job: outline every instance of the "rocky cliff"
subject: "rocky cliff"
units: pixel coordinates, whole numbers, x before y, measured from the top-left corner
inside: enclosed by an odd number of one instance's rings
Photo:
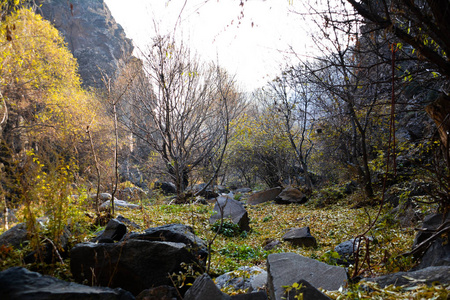
[[[91,87],[100,88],[104,87],[102,80],[102,73],[107,75],[112,79],[119,68],[125,64],[132,56],[133,46],[131,40],[127,38],[123,29],[114,19],[109,9],[103,0],[38,0],[37,3],[42,6],[36,11],[52,23],[62,34],[75,58],[77,58],[79,66],[79,72],[83,80],[84,87]]]

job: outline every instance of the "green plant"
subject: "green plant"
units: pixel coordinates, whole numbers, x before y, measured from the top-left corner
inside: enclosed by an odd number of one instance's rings
[[[290,297],[291,295],[295,295],[294,298],[295,299],[299,300],[303,300],[303,294],[301,291],[301,290],[303,287],[303,285],[296,282],[291,285],[286,286],[282,286],[285,290],[285,295],[287,295],[287,298],[286,297],[282,297],[282,299],[292,299]]]
[[[223,223],[221,227],[221,222],[222,221],[218,220],[211,226],[212,231],[217,232],[227,237],[233,237],[237,236],[241,234],[241,230],[238,225],[234,223],[230,220],[223,220]]]

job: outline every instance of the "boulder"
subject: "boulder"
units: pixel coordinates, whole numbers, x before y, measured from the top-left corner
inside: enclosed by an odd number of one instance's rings
[[[195,256],[200,261],[202,266],[205,265],[208,254],[207,246],[205,242],[194,234],[193,228],[189,226],[181,224],[170,224],[152,228],[146,229],[143,234],[138,234],[134,233],[129,235],[125,237],[126,240],[130,240],[132,239],[136,240],[155,241],[167,241],[177,243],[182,243],[186,245]]]
[[[230,296],[220,291],[220,289],[216,286],[211,278],[207,274],[203,274],[196,279],[193,285],[189,288],[184,296],[184,300],[204,300],[208,299],[215,300],[227,300],[232,298]]]
[[[122,239],[125,235],[127,232],[127,228],[125,224],[116,219],[111,219],[106,226],[106,228],[96,237],[91,241],[93,242],[97,242],[101,243],[118,241]]]
[[[0,236],[0,246],[11,246],[17,249],[21,249],[22,247],[28,239],[28,234],[26,226],[26,223],[20,223],[11,228],[2,234]]]
[[[121,215],[118,215],[116,219],[120,222],[121,222],[136,229],[141,229],[141,227],[139,225],[132,221],[126,218]]]
[[[296,246],[307,247],[316,247],[317,245],[316,239],[310,234],[310,230],[309,227],[304,227],[302,228],[295,228],[291,229],[287,232],[282,237],[284,241],[287,241]]]
[[[139,207],[139,205],[129,203],[125,201],[116,199],[114,201],[115,209],[117,210],[126,209],[124,208],[134,209],[138,209]],[[108,210],[111,206],[111,203],[109,199],[108,201],[107,201],[103,203],[99,206],[99,210],[102,211]]]
[[[269,239],[264,243],[263,248],[265,251],[269,251],[278,247],[282,243],[279,240]]]
[[[239,270],[226,273],[217,277],[215,281],[218,288],[222,289],[227,287],[231,287],[235,290],[249,290],[249,291],[261,289],[265,284],[267,280],[267,272],[260,268],[255,266],[253,267],[244,266],[237,269]],[[254,282],[256,278],[257,282]]]
[[[161,182],[157,181],[154,185],[154,189],[159,190],[161,190],[164,195],[176,194],[176,187],[173,183],[169,182]]]
[[[432,266],[450,266],[450,244],[440,237],[432,241],[430,246],[423,254],[420,262],[416,269],[420,269],[425,268]],[[427,239],[432,236],[436,229],[440,227],[445,222],[450,222],[450,214],[447,214],[445,220],[442,214],[433,214],[428,216],[423,220],[422,231],[419,231],[414,240],[413,247],[414,248],[419,244]],[[418,254],[418,258],[420,257],[422,253]],[[450,223],[447,223],[446,227],[450,225]]]
[[[38,273],[30,271],[21,267],[14,267],[0,272],[0,294],[2,299],[28,299],[32,300],[47,299],[73,300],[84,299],[97,299],[102,300],[111,299],[130,300],[134,299],[132,294],[119,288],[115,289],[104,287],[91,287],[70,282],[66,282],[49,276],[44,276]]]
[[[343,242],[335,247],[334,251],[338,253],[340,257],[337,261],[337,263],[344,265],[349,265],[353,263],[354,261],[354,254],[358,248],[360,239],[355,243],[355,239],[350,239],[350,240]],[[373,239],[372,237],[368,237],[368,238],[371,242]]]
[[[386,275],[374,278],[368,278],[363,280],[368,281],[372,281],[377,283],[383,288],[390,285],[403,286],[415,286],[419,283],[428,285],[429,286],[433,285],[434,282],[438,282],[442,284],[450,284],[450,266],[433,266],[422,269],[414,271],[404,272],[400,272]]]
[[[249,198],[247,202],[248,204],[253,205],[260,204],[265,202],[274,201],[279,194],[281,193],[282,189],[281,187],[276,187],[268,190],[262,191],[252,194]]]
[[[190,246],[182,243],[130,239],[117,243],[85,243],[77,244],[70,252],[71,257],[70,266],[72,274],[76,282],[85,282],[89,285],[95,285],[115,287],[120,287],[125,289],[136,295],[142,291],[149,288],[164,285],[173,285],[168,275],[185,271],[182,267],[183,264],[192,264],[196,271],[201,263],[191,251]]]
[[[228,196],[222,196],[218,197],[215,205],[213,210],[217,213],[210,217],[210,223],[212,224],[219,220],[223,218],[230,219],[235,224],[239,225],[240,229],[244,231],[248,231],[250,230],[248,213],[244,207],[242,203],[233,199]]]
[[[143,290],[137,297],[136,295],[136,300],[177,300],[177,293],[176,289],[172,286],[160,286],[154,288]]]
[[[299,190],[293,187],[287,187],[275,198],[275,202],[278,204],[302,204],[307,202],[307,198],[306,195]]]
[[[295,288],[289,291],[286,291],[284,295],[284,299],[289,300],[296,300],[298,299],[298,295],[302,294],[302,300],[331,300],[331,298],[330,298],[321,292],[305,280],[301,280],[296,283],[300,286],[297,288]]]
[[[328,265],[319,261],[302,256],[295,253],[277,253],[269,255],[267,260],[268,284],[268,291],[271,300],[281,300],[284,294],[284,290],[283,286],[289,286],[296,282],[303,280],[307,281],[316,288],[322,288],[328,290],[337,290],[341,287],[345,286],[347,281],[347,274],[345,269],[341,267]]]

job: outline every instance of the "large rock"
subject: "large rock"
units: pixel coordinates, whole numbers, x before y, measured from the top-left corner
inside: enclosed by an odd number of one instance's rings
[[[422,284],[431,285],[435,282],[438,282],[442,284],[450,284],[450,266],[434,266],[414,271],[404,272],[400,272],[386,275],[374,278],[364,279],[367,281],[372,281],[377,283],[383,288],[390,285],[403,286],[415,286],[419,283]]]
[[[184,300],[208,300],[206,299],[215,300],[227,300],[232,298],[230,296],[220,291],[220,289],[216,286],[211,278],[207,274],[203,274],[195,280],[194,284],[189,288],[184,297]]]
[[[17,249],[19,249],[27,242],[28,238],[28,234],[27,230],[26,225],[25,223],[21,223],[16,225],[2,234],[1,236],[0,234],[0,246],[11,246]]]
[[[421,262],[419,264],[415,269],[419,269],[426,268],[432,266],[450,266],[450,244],[440,237],[438,237],[433,241],[429,247],[425,252],[421,258]],[[419,232],[416,236],[414,241],[413,248],[430,237],[431,237],[435,230],[441,226],[445,222],[450,222],[450,214],[447,214],[446,218],[444,219],[442,214],[433,214],[428,216],[424,218],[422,229],[425,230]],[[449,223],[448,224],[445,226],[449,226]]]
[[[123,29],[114,19],[104,0],[90,1],[92,0],[81,0],[71,1],[71,7],[66,1],[54,0],[37,0],[37,4],[41,5],[38,11],[58,29],[64,37],[69,49],[77,60],[79,67],[79,72],[82,78],[84,85],[97,88],[105,88],[104,83],[102,81],[102,74],[106,74],[109,78],[113,78],[117,75],[119,70],[129,61],[132,56],[133,46],[131,40],[127,38]]]
[[[215,281],[217,286],[221,289],[228,287],[232,287],[234,290],[247,290],[251,291],[260,289],[266,284],[267,280],[267,272],[260,268],[255,266],[253,267],[243,266],[245,267],[241,267],[236,271],[226,273],[217,277]]]
[[[155,181],[154,188],[156,190],[161,190],[164,195],[176,194],[176,187],[173,183],[169,182],[161,182],[157,181],[156,183]]]
[[[347,281],[347,275],[345,269],[341,267],[333,266],[293,253],[278,253],[274,254],[270,254],[267,259],[268,285],[269,296],[273,300],[281,300],[284,294],[284,290],[283,286],[290,286],[294,283],[304,279],[316,288],[322,288],[328,290],[338,290],[341,286],[345,286]]]
[[[278,204],[301,204],[306,203],[308,199],[307,199],[306,195],[299,190],[293,187],[287,187],[275,198],[275,202]]]
[[[112,299],[129,300],[135,299],[132,294],[119,288],[115,289],[104,287],[91,287],[79,284],[64,281],[48,276],[44,276],[38,273],[30,271],[24,268],[18,267],[13,267],[0,273],[0,299],[6,299],[35,300],[44,299],[73,300],[84,299],[95,300],[93,299],[106,300]]]
[[[283,235],[282,239],[291,243],[296,246],[307,247],[316,247],[317,245],[316,239],[310,234],[310,230],[309,227],[305,227],[301,228],[295,228],[291,229]]]
[[[114,205],[116,210],[122,210],[126,208],[131,209],[138,209],[139,207],[139,205],[129,203],[125,201],[115,199],[114,201]],[[111,206],[111,204],[110,200],[108,200],[100,205],[99,208],[100,211],[104,211],[108,210]]]
[[[144,233],[140,234],[133,233],[125,237],[125,239],[130,240],[130,239],[152,241],[167,241],[186,244],[198,259],[203,267],[205,265],[208,254],[207,246],[205,242],[194,234],[193,228],[189,226],[181,224],[170,224],[152,228],[146,229]]]
[[[263,191],[258,192],[251,195],[248,200],[247,203],[253,205],[260,204],[265,202],[274,201],[279,194],[281,193],[282,189],[281,187],[276,187],[271,189]]]
[[[239,225],[240,229],[246,231],[250,230],[248,213],[244,207],[243,204],[233,199],[228,196],[222,196],[218,197],[216,203],[214,207],[215,214],[210,217],[210,223],[212,224],[219,220],[223,218],[230,219],[235,224]]]

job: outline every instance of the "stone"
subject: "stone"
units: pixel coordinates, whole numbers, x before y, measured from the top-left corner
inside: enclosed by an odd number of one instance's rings
[[[259,204],[275,200],[277,196],[281,193],[282,189],[281,187],[276,187],[271,189],[255,193],[250,196],[247,202],[248,204],[253,205]]]
[[[269,239],[269,240],[265,242],[263,249],[266,251],[269,251],[275,249],[280,245],[281,245],[281,242],[278,240]]]
[[[132,227],[137,229],[141,229],[141,227],[139,225],[132,221],[126,218],[121,215],[118,215],[116,219],[121,222]]]
[[[221,220],[223,218],[230,219],[235,224],[239,225],[240,229],[244,231],[248,231],[250,230],[248,213],[244,207],[242,203],[233,199],[228,196],[222,196],[224,195],[218,197],[215,205],[213,210],[217,213],[210,217],[210,223],[213,224],[217,221]]]
[[[316,239],[310,234],[310,230],[309,227],[304,227],[302,228],[295,228],[291,229],[287,232],[282,237],[284,241],[287,241],[296,246],[307,247],[316,247],[317,245]]]
[[[172,285],[169,274],[177,274],[184,271],[182,265],[190,263],[197,272],[201,263],[191,250],[189,245],[182,243],[129,239],[116,243],[83,243],[75,245],[70,252],[70,267],[73,277],[76,282],[85,282],[89,285],[95,285],[115,287],[120,287],[136,295],[148,288],[164,285]]]
[[[166,241],[186,244],[190,250],[196,256],[203,266],[205,265],[208,254],[207,246],[205,242],[194,234],[193,228],[189,226],[181,224],[170,224],[152,228],[146,229],[143,234],[138,234],[134,233],[129,235],[124,238],[128,240],[133,239],[137,240],[158,241]]]
[[[216,286],[211,278],[207,274],[203,274],[196,279],[194,283],[187,291],[184,296],[183,300],[204,300],[208,299],[215,300],[228,300],[232,298],[230,296],[220,291],[220,289]]]
[[[433,266],[414,271],[404,272],[400,272],[386,275],[374,278],[367,278],[363,280],[370,281],[378,283],[380,287],[384,288],[385,287],[390,285],[403,286],[415,286],[420,283],[421,284],[425,284],[429,286],[433,285],[434,282],[438,282],[442,284],[450,284],[450,266]]]
[[[55,299],[66,300],[91,299],[108,300],[106,299],[130,300],[134,299],[132,294],[119,288],[113,289],[105,287],[91,287],[71,282],[67,282],[48,276],[44,276],[38,273],[30,271],[21,267],[14,267],[0,272],[0,294],[2,299],[20,299],[26,300]]]
[[[260,268],[255,266],[251,267],[245,266],[241,267],[236,271],[229,272],[219,276],[215,280],[216,284],[218,288],[222,289],[227,287],[231,287],[235,290],[257,290],[263,286],[266,282],[266,280],[263,282],[260,281],[252,286],[252,283],[259,274],[263,278],[267,279],[267,272]],[[261,281],[261,277],[257,279]]]
[[[161,190],[164,195],[176,194],[176,187],[173,183],[169,182],[161,182],[157,181],[154,185],[154,189],[159,190]]]
[[[331,300],[331,298],[330,298],[321,292],[305,280],[301,280],[296,283],[298,283],[300,288],[285,292],[284,296],[286,300],[296,300],[298,295],[302,294],[302,298],[300,299],[307,300]]]
[[[143,290],[140,294],[136,296],[136,300],[177,300],[177,293],[176,289],[172,286],[159,286],[154,288]]]
[[[100,235],[99,235],[91,241],[94,242],[99,242],[101,243],[106,241],[104,240],[118,241],[122,239],[125,235],[127,232],[127,228],[125,224],[116,219],[111,219],[106,226],[106,228],[102,231]]]
[[[289,286],[303,279],[307,281],[316,288],[322,288],[328,290],[337,290],[341,287],[345,286],[347,282],[347,274],[345,268],[328,265],[319,261],[302,256],[295,253],[277,253],[269,255],[267,260],[268,284],[268,292],[271,300],[281,300],[284,294],[284,290],[283,286]]]
[[[334,251],[338,253],[340,257],[337,261],[338,264],[346,265],[347,266],[353,263],[354,261],[354,253],[355,253],[357,249],[359,244],[359,240],[355,244],[355,239],[350,239],[350,240],[343,242],[335,247]],[[373,241],[373,237],[368,237],[369,241]]]
[[[295,188],[292,187],[288,187],[281,191],[281,193],[275,198],[275,202],[278,204],[302,204],[306,203],[308,199],[307,199],[306,195],[299,190]]]
[[[240,294],[231,296],[231,299],[234,300],[267,300],[268,298],[267,293],[264,291],[258,291],[260,292],[255,292],[244,294]]]
[[[28,234],[26,226],[26,223],[20,223],[11,228],[2,234],[0,236],[0,246],[11,246],[17,249],[21,249],[23,245],[28,242]]]
[[[415,269],[421,269],[426,268],[432,266],[450,266],[450,244],[440,237],[439,237],[432,241],[428,249],[426,249],[424,253],[420,253],[416,258],[420,258],[420,262]],[[435,230],[441,226],[445,222],[450,222],[450,214],[447,215],[444,221],[443,214],[431,214],[426,217],[423,221],[422,229],[425,231],[419,231],[416,236],[413,245],[413,249],[419,244],[431,237]]]
[[[126,208],[133,209],[137,209],[141,206],[134,204],[132,204],[122,200],[119,200],[115,199],[114,201],[115,209],[118,210],[122,210]],[[109,199],[108,201],[107,201],[103,203],[99,206],[99,210],[102,211],[108,210],[111,206],[111,203]]]

